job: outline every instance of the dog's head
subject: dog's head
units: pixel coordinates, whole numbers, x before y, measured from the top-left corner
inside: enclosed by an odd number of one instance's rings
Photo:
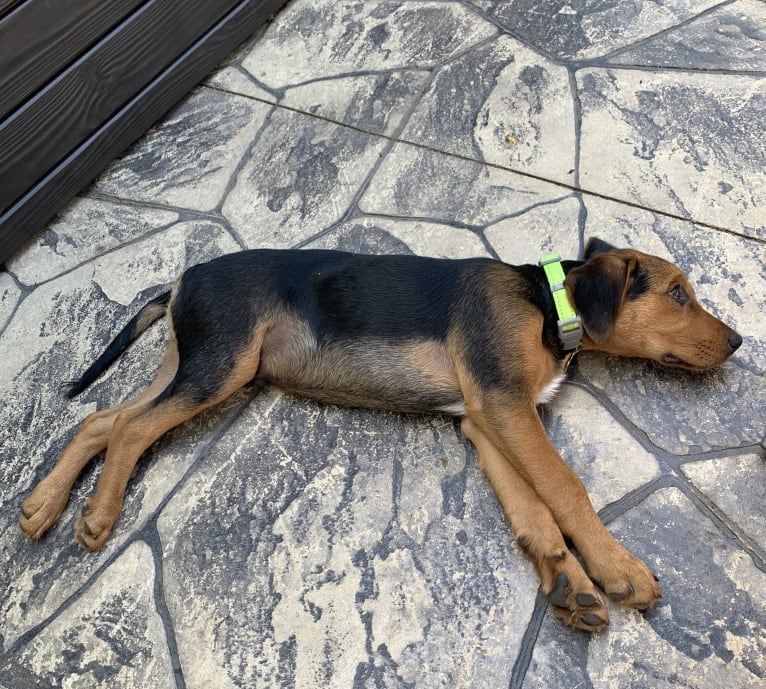
[[[741,336],[707,311],[700,305],[688,280],[678,267],[660,258],[630,249],[618,249],[601,240],[592,238],[586,247],[584,264],[569,271],[565,283],[572,304],[582,318],[586,337],[583,343],[584,348],[596,349],[623,356],[652,359],[664,365],[697,371],[711,368],[724,362],[742,343]]]

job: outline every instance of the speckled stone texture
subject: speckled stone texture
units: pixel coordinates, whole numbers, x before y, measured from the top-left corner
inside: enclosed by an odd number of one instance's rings
[[[759,444],[766,433],[766,15],[760,1],[696,2],[373,1],[294,0],[7,263],[0,275],[0,626],[0,688],[128,688],[549,689],[709,689],[766,687],[766,458]],[[167,329],[157,325],[73,403],[61,396],[61,384],[78,376],[136,310],[187,266],[248,247],[314,247],[452,257],[487,256],[513,263],[535,262],[543,251],[575,258],[590,235],[669,258],[687,271],[704,305],[740,331],[745,343],[725,365],[701,376],[672,372],[650,363],[581,354],[559,396],[541,414],[554,444],[582,479],[608,528],[660,575],[665,597],[646,616],[611,606],[611,627],[596,637],[569,630],[548,611],[529,561],[516,545],[472,449],[451,418],[404,416],[322,406],[271,391],[244,390],[158,441],[138,465],[118,525],[103,550],[87,555],[72,540],[72,525],[95,483],[101,459],[85,469],[59,525],[36,544],[25,539],[17,524],[20,501],[50,469],[84,417],[142,390],[152,375]]]

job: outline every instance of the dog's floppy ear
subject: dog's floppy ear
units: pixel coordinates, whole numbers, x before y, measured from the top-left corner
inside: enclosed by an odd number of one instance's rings
[[[591,237],[586,244],[583,257],[586,261],[600,254],[616,248],[607,242],[596,237]]]
[[[619,256],[607,251],[597,253],[580,267],[570,270],[564,283],[571,291],[575,309],[581,315],[585,331],[594,342],[602,344],[608,341],[612,334],[616,319],[625,298],[626,289],[635,261],[628,262]]]

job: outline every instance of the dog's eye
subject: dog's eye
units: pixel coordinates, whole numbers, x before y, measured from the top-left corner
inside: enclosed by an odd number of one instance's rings
[[[677,303],[683,305],[689,302],[689,297],[685,289],[680,285],[676,285],[670,289],[669,294]]]

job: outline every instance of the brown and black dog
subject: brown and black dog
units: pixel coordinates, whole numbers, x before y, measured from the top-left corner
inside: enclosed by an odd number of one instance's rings
[[[147,303],[69,391],[70,398],[85,389],[152,323],[167,313],[171,332],[164,357],[152,385],[136,398],[88,417],[51,472],[22,504],[21,528],[36,539],[59,520],[77,476],[92,457],[107,450],[96,490],[75,525],[76,539],[90,551],[102,547],[120,514],[127,483],[141,454],[161,435],[253,381],[334,404],[412,412],[443,412],[463,417],[462,430],[473,443],[519,543],[530,555],[549,601],[560,616],[573,627],[597,632],[608,623],[608,614],[598,587],[621,604],[642,610],[650,608],[661,594],[655,575],[609,535],[593,508],[582,483],[549,443],[536,407],[551,398],[563,378],[567,356],[559,339],[554,301],[542,268],[533,265],[513,266],[489,259],[443,260],[411,256],[365,256],[325,250],[254,250],[227,255],[187,270],[170,291]],[[686,277],[677,267],[659,258],[592,239],[582,261],[563,261],[566,294],[585,326],[582,348],[650,359],[674,367],[700,371],[721,364],[743,342],[739,335],[700,306]],[[586,568],[569,552],[565,537],[571,540]]]

